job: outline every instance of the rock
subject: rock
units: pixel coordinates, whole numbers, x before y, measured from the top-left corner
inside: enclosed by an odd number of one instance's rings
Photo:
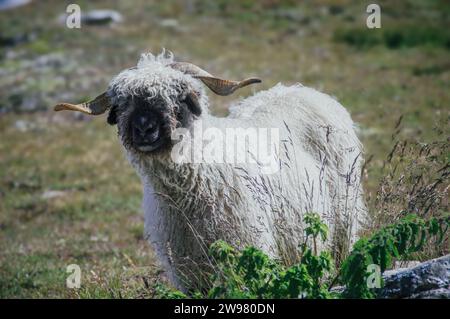
[[[107,25],[115,23],[119,23],[123,21],[123,16],[118,12],[113,10],[107,9],[92,10],[85,13],[81,12],[80,23],[81,21],[81,27],[84,25]],[[66,25],[66,21],[68,16],[67,14],[61,14],[58,18],[58,20],[61,24]]]
[[[418,261],[395,261],[394,266],[394,270],[398,271],[403,268],[412,268],[419,265],[422,262]]]
[[[409,299],[450,299],[450,290],[445,288],[441,288],[439,289],[431,290],[412,295]]]
[[[384,286],[380,291],[378,295],[379,298],[450,298],[450,254],[439,258],[424,262],[411,268],[404,268],[384,272]]]
[[[24,59],[20,57],[9,66],[8,61],[4,67],[0,67],[0,114],[9,112],[20,113],[28,113],[40,111],[46,111],[57,101],[65,101],[62,95],[73,91],[68,87],[67,78],[76,77],[73,74],[74,69],[78,71],[82,68],[77,67],[76,59],[66,59],[62,53],[53,52],[30,59]],[[78,86],[77,89],[85,89]],[[91,83],[87,80],[83,82]]]
[[[25,112],[34,112],[40,110],[44,110],[45,108],[40,94],[33,94],[35,95],[26,96],[24,97],[20,106],[20,111]]]
[[[159,24],[161,27],[170,28],[178,28],[179,25],[178,20],[174,19],[162,19],[159,23]]]
[[[24,89],[19,92],[11,94],[9,97],[8,102],[5,106],[1,108],[0,112],[10,112],[10,111],[18,113],[31,112],[42,111],[47,109],[47,105],[46,99],[43,93],[37,92],[31,92],[29,93]]]
[[[185,25],[181,25],[177,19],[169,18],[165,19],[162,19],[158,21],[158,25],[163,28],[173,31],[178,32],[188,32],[188,30],[186,26]]]
[[[97,236],[91,236],[90,239],[91,241],[96,242],[107,242],[109,241],[109,237],[107,236],[99,235]]]
[[[24,120],[17,120],[14,124],[15,129],[16,129],[21,132],[25,132],[29,131],[29,130],[34,128],[35,126],[34,124]]]
[[[90,25],[101,25],[113,23],[119,23],[123,21],[123,17],[122,16],[119,12],[112,10],[104,9],[106,10],[93,10],[81,15],[81,21],[82,25],[84,23]]]
[[[383,274],[384,286],[378,290],[377,298],[384,299],[450,299],[450,254],[442,257],[417,264],[416,260],[412,262],[407,262],[408,265],[414,265],[407,268],[401,268],[387,271]],[[330,289],[331,292],[338,293],[343,293],[346,286],[337,286]]]
[[[31,0],[0,0],[0,11],[10,9],[27,4],[31,2]]]
[[[31,65],[30,65],[32,68],[42,70],[48,68],[52,68],[56,69],[61,68],[66,62],[67,64],[66,60],[62,54],[58,53],[49,53],[51,54],[42,55],[31,61]]]
[[[345,286],[334,286],[336,287],[332,287],[330,290],[331,294],[332,293],[342,294],[345,290]]]
[[[47,200],[48,200],[61,197],[66,196],[67,192],[63,191],[50,190],[46,190],[41,196],[42,199]]]

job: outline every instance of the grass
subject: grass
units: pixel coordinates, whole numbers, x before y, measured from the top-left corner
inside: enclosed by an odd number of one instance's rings
[[[390,49],[396,49],[420,46],[427,46],[450,49],[450,33],[447,28],[443,30],[439,27],[435,27],[416,25],[400,25],[398,26],[381,28],[380,30],[372,30],[365,28],[353,28],[341,30],[337,30],[334,36],[336,41],[344,42],[349,45],[354,46],[360,49],[364,49],[377,45],[382,45]]]
[[[450,96],[449,89],[448,42],[449,5],[444,1],[407,1],[401,4],[391,1],[381,1],[383,29],[358,31],[364,27],[365,2],[323,0],[296,6],[296,1],[220,1],[213,4],[204,0],[193,1],[192,9],[185,1],[78,1],[82,9],[115,8],[125,16],[123,24],[109,27],[83,27],[79,30],[68,30],[56,21],[69,1],[41,1],[7,12],[0,12],[0,28],[2,35],[11,36],[23,33],[35,33],[35,40],[0,49],[0,298],[21,298],[152,297],[152,291],[145,288],[161,278],[153,253],[142,237],[141,189],[140,182],[122,154],[114,128],[107,126],[105,118],[99,117],[92,120],[70,114],[53,114],[50,106],[62,100],[77,102],[100,93],[114,74],[135,64],[139,53],[150,50],[156,52],[165,47],[173,51],[177,57],[200,65],[212,73],[236,79],[257,75],[265,81],[258,87],[243,89],[237,96],[227,97],[209,95],[216,114],[226,115],[226,105],[236,99],[281,82],[289,84],[299,82],[336,96],[359,124],[367,158],[373,157],[367,170],[366,191],[375,194],[383,173],[383,163],[395,143],[392,138],[398,118],[403,114],[402,129],[395,138],[416,140],[424,144],[436,138],[436,128],[448,127]],[[82,289],[72,290],[65,288],[66,266],[77,262],[82,268]],[[17,111],[17,107],[33,96],[38,96],[36,113]],[[176,18],[180,26],[171,28],[161,26],[161,19]],[[49,191],[60,191],[56,197],[48,198]],[[51,61],[42,66],[37,59]]]
[[[71,297],[73,292],[65,288],[66,266],[75,263],[83,266],[83,282],[88,283],[100,274],[121,273],[124,269],[131,270],[140,265],[152,265],[155,261],[143,238],[141,213],[139,214],[141,189],[134,172],[128,166],[114,138],[114,133],[104,135],[105,140],[100,143],[101,135],[97,137],[95,131],[104,126],[102,121],[93,121],[91,129],[85,130],[85,124],[66,126],[55,123],[42,123],[46,128],[40,126],[34,131],[19,134],[13,129],[6,127],[2,118],[2,136],[7,137],[2,143],[0,172],[2,195],[0,224],[1,228],[1,248],[0,289],[2,297]],[[48,199],[43,195],[50,190],[62,192],[58,197]],[[78,140],[78,146],[72,147],[67,144],[68,139]],[[32,116],[21,116],[33,121]],[[116,152],[112,161],[112,149]],[[24,141],[18,146],[17,141]]]

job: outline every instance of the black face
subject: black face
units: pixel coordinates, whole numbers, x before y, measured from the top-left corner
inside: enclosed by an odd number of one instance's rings
[[[180,102],[176,111],[169,111],[169,109],[163,101],[155,100],[151,102],[138,97],[134,97],[127,106],[134,110],[126,117],[121,116],[118,108],[113,106],[109,113],[107,121],[110,125],[119,124],[119,133],[122,137],[123,142],[125,146],[144,153],[150,153],[170,147],[171,143],[171,135],[173,126],[178,127],[188,127],[193,120],[195,116],[200,115],[201,111],[197,102],[187,98]]]
[[[130,129],[131,141],[134,148],[142,152],[151,152],[159,148],[167,142],[167,137],[164,131],[162,120],[158,113],[144,108],[139,108],[131,115],[130,122]]]

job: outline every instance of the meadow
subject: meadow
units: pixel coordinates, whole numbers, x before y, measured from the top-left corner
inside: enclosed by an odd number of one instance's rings
[[[368,162],[364,171],[366,192],[376,227],[386,225],[399,218],[401,210],[411,209],[404,197],[413,186],[415,179],[402,178],[386,173],[396,162],[400,172],[422,173],[420,183],[429,184],[440,178],[438,197],[425,216],[448,212],[448,175],[442,174],[442,166],[448,171],[450,95],[450,4],[446,1],[377,1],[382,9],[382,29],[366,29],[367,1],[331,0],[305,1],[300,4],[293,0],[233,1],[188,0],[184,1],[117,1],[113,0],[77,1],[83,11],[107,8],[116,10],[123,15],[124,22],[108,25],[84,25],[79,29],[69,29],[58,19],[71,1],[47,0],[0,12],[0,298],[150,298],[154,296],[153,284],[165,280],[150,246],[143,237],[143,218],[141,210],[141,185],[138,177],[126,161],[117,137],[116,127],[107,126],[105,117],[88,118],[82,115],[53,113],[52,106],[61,101],[81,102],[105,90],[110,78],[125,68],[134,66],[141,52],[159,53],[163,47],[172,51],[177,59],[194,63],[214,74],[233,79],[257,76],[264,80],[259,86],[244,89],[229,97],[209,96],[216,115],[225,116],[230,102],[281,82],[287,84],[301,83],[335,96],[349,111],[357,124]],[[66,266],[77,263],[82,269],[82,287],[76,290],[66,288]],[[417,257],[424,259],[449,252],[448,244]],[[433,150],[425,156],[413,152],[426,144]],[[399,153],[402,140],[416,147]],[[390,154],[398,154],[397,163]],[[396,198],[385,196],[394,193]],[[380,194],[380,184],[385,186]]]

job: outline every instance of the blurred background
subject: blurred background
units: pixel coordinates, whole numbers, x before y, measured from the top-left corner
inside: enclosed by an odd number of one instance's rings
[[[227,103],[279,83],[292,84],[298,82],[335,96],[350,112],[359,129],[370,164],[365,173],[365,186],[368,194],[375,192],[386,157],[399,137],[425,143],[438,139],[448,140],[450,101],[450,1],[436,0],[375,1],[381,7],[381,29],[366,28],[367,5],[373,1],[321,0],[307,1],[285,0],[190,0],[76,1],[82,11],[81,29],[69,29],[65,22],[66,7],[75,1],[48,0],[30,1],[0,0],[0,297],[70,297],[152,297],[148,286],[161,279],[161,272],[156,263],[151,249],[144,239],[140,181],[126,161],[118,142],[116,128],[108,126],[104,116],[90,118],[75,113],[55,114],[51,107],[58,102],[80,102],[96,96],[106,88],[110,79],[122,70],[135,65],[141,52],[159,53],[163,47],[173,52],[176,60],[195,63],[213,74],[234,80],[256,75],[264,80],[262,84],[244,89],[229,97],[210,96],[213,112],[219,116],[227,115]],[[77,263],[82,268],[82,289],[66,289],[66,266]]]

